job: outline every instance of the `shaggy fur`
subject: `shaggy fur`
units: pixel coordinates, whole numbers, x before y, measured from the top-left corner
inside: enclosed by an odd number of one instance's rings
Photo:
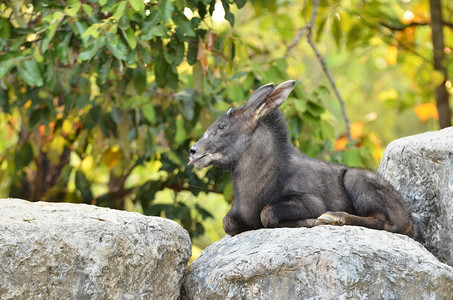
[[[203,136],[190,150],[190,163],[202,167],[216,165],[230,171],[232,175],[235,199],[231,208],[223,220],[225,233],[232,235],[259,228],[292,227],[308,227],[325,224],[336,225],[355,225],[401,233],[420,240],[419,232],[411,216],[405,209],[398,193],[392,186],[376,174],[366,170],[353,168],[310,158],[301,153],[290,142],[286,123],[283,114],[277,109],[285,100],[294,87],[294,81],[288,81],[275,88],[271,83],[258,89],[251,97],[247,104],[237,109],[231,109],[211,125]]]

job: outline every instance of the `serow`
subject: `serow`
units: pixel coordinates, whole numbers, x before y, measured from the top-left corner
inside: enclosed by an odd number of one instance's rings
[[[190,163],[199,167],[215,165],[231,172],[233,182],[234,200],[230,210],[223,219],[223,228],[227,234],[234,235],[247,231],[262,228],[297,227],[312,227],[318,225],[354,225],[404,234],[417,240],[421,238],[417,225],[410,213],[406,210],[397,191],[381,177],[371,171],[323,161],[307,157],[290,143],[288,130],[283,114],[278,108],[285,101],[295,85],[295,81],[287,81],[276,87],[271,83],[263,86],[256,90],[245,105],[237,108],[231,108],[213,123],[196,143],[190,149]]]

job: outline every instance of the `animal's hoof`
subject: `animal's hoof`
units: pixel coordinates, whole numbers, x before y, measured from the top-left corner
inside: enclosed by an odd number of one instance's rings
[[[330,212],[326,212],[316,219],[315,224],[318,225],[336,225],[341,226],[345,224],[345,220],[342,215],[341,213]]]

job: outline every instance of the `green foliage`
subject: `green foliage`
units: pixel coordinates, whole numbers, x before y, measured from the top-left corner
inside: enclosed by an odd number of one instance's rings
[[[77,1],[26,1],[12,0],[1,4],[0,27],[0,194],[34,200],[77,202],[139,211],[146,214],[165,216],[179,221],[194,238],[205,233],[204,223],[218,212],[208,211],[202,202],[222,198],[232,202],[232,189],[229,175],[219,169],[197,170],[186,166],[188,149],[219,114],[229,107],[242,105],[253,90],[268,82],[279,83],[290,78],[299,80],[296,88],[282,108],[288,119],[291,138],[296,146],[309,155],[356,166],[375,167],[374,152],[382,149],[373,136],[359,135],[345,147],[339,147],[338,142],[345,131],[338,104],[327,86],[315,58],[302,40],[289,57],[284,56],[287,46],[310,17],[312,1],[267,1],[221,0],[225,21],[213,20],[216,0],[116,1],[99,0]],[[357,111],[352,120],[361,121],[368,112],[360,102],[375,91],[365,83],[360,90],[344,79],[346,70],[355,70],[347,76],[376,82],[385,90],[390,90],[380,101],[402,109],[414,106],[414,97],[398,97],[407,91],[402,84],[391,83],[389,88],[371,76],[376,67],[372,62],[387,48],[389,37],[382,33],[379,21],[391,26],[401,26],[399,6],[386,4],[382,1],[366,1],[359,7],[346,1],[335,3],[322,1],[314,29],[314,37],[327,57],[329,66],[340,83],[350,105],[357,104]],[[420,71],[411,76],[420,91],[432,95],[435,78],[428,68],[418,64]],[[406,68],[410,69],[421,61],[404,57]],[[351,60],[351,55],[364,54],[364,64]],[[392,78],[401,75],[394,70],[386,70]],[[375,42],[375,52],[370,51],[370,38]]]

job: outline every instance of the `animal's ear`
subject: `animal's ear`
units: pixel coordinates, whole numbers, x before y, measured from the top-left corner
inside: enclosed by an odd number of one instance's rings
[[[290,93],[294,88],[295,84],[295,80],[291,80],[283,83],[279,85],[274,89],[263,103],[259,105],[254,113],[256,119],[262,118],[270,113],[279,107],[287,98]]]
[[[264,85],[259,88],[253,93],[248,101],[246,106],[249,107],[256,106],[264,102],[271,93],[274,90],[275,86],[272,82],[268,84]]]

